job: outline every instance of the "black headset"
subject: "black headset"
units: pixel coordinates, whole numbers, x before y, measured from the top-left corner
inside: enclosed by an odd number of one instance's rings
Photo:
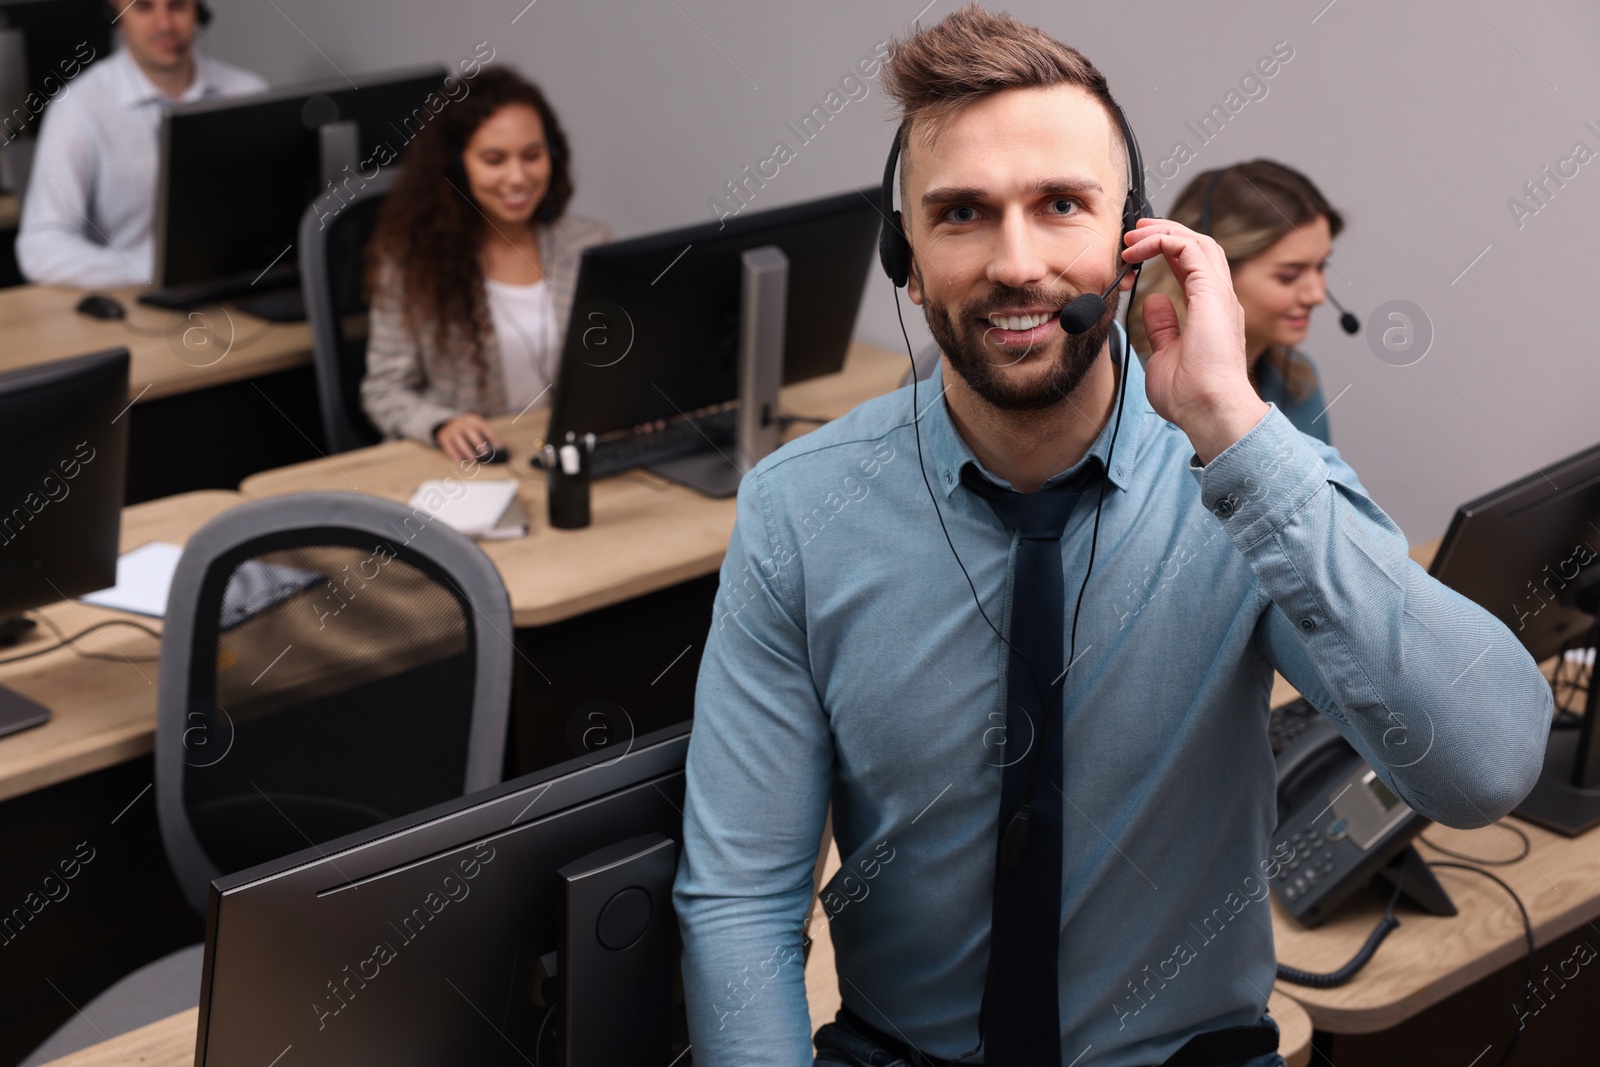
[[[1211,204],[1215,189],[1222,179],[1233,170],[1231,166],[1215,171],[1208,180],[1204,190],[1198,227],[1199,232],[1207,236],[1212,236]],[[1361,329],[1360,320],[1341,305],[1330,289],[1325,289],[1326,297],[1340,313],[1339,323],[1346,333],[1352,335],[1359,333]]]
[[[881,210],[888,224],[880,230],[879,249],[880,263],[895,287],[904,287],[909,279],[912,251],[903,230],[902,214],[893,207],[893,181],[905,134],[903,122],[892,144],[885,167],[880,198]],[[1129,187],[1122,214],[1122,234],[1132,231],[1141,217],[1154,217],[1154,212],[1144,190],[1142,158],[1136,137],[1120,105],[1110,102],[1123,134],[1129,165]],[[1103,304],[1090,320],[1078,329],[1068,329],[1073,333],[1084,332],[1104,311]],[[1127,265],[1100,299],[1106,300],[1131,265]],[[1091,294],[1083,294],[1062,310],[1072,308]],[[1063,328],[1073,324],[1063,317]]]
[[[884,170],[880,208],[887,222],[880,231],[879,250],[881,264],[895,287],[895,306],[912,368],[912,409],[920,472],[949,549],[963,574],[981,617],[1002,643],[1022,661],[1034,685],[1045,719],[1034,735],[1043,738],[1062,695],[1075,658],[1076,629],[1086,589],[1094,564],[1107,477],[1100,481],[1088,561],[1073,612],[1065,670],[1049,687],[1052,697],[1047,702],[1039,674],[988,617],[969,573],[960,559],[927,475],[920,436],[920,406],[917,400],[917,372],[898,297],[898,289],[908,284],[912,251],[904,232],[901,213],[893,208],[893,180],[905,133],[905,124],[900,125]],[[1103,294],[1084,293],[1066,303],[1058,316],[1063,329],[1072,334],[1084,333],[1105,313],[1106,302],[1131,268],[1134,272],[1134,286],[1124,311],[1123,363],[1112,435],[1104,464],[1109,475],[1125,402],[1128,362],[1132,357],[1128,328],[1141,265],[1126,264]],[[1041,769],[1045,746],[1039,743],[1032,756],[1021,806],[1002,833],[997,879],[1012,870],[1026,850],[1030,835],[1032,794]],[[1155,215],[1144,189],[1142,158],[1136,138],[1122,108],[1108,100],[1121,128],[1127,153],[1129,189],[1124,204],[1119,238],[1134,229],[1139,219]],[[982,1050],[990,974],[986,973],[983,1001],[979,1008],[979,1043],[954,1061],[959,1064]],[[987,966],[992,970],[993,952]]]

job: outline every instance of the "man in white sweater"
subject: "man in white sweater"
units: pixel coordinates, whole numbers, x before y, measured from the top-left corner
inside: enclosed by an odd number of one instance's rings
[[[20,268],[29,281],[87,287],[108,287],[151,284],[154,259],[154,222],[159,165],[159,131],[162,112],[168,105],[262,91],[268,84],[258,75],[197,53],[196,35],[209,16],[201,0],[110,0],[120,32],[121,49],[90,67],[50,104],[45,114],[24,204],[16,249]]]

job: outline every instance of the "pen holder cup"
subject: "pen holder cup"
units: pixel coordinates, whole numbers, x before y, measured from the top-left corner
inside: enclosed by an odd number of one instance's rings
[[[546,467],[549,523],[555,529],[577,529],[587,527],[591,521],[590,498],[590,451],[582,442],[566,445]],[[577,462],[571,459],[573,453]]]

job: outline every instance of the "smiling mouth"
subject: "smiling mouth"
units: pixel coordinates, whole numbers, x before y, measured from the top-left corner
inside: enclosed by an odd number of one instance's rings
[[[987,325],[984,334],[987,339],[1001,346],[1034,345],[1048,338],[1058,325],[1059,309],[1020,315],[995,313],[977,320]]]

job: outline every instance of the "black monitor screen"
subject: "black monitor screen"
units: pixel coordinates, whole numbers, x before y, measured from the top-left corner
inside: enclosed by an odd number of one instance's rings
[[[0,447],[6,458],[0,466],[0,617],[114,585],[126,472],[129,354],[124,348],[0,374]]]
[[[21,81],[25,99],[6,102],[11,109],[20,104],[26,114],[11,113],[5,116],[7,139],[30,127],[36,132],[39,119],[49,102],[59,96],[88,64],[108,56],[111,50],[112,25],[106,12],[107,0],[14,0],[0,5],[0,26],[22,31],[26,70]]]
[[[1600,445],[1565,459],[1459,508],[1435,558],[1431,572],[1439,580],[1486,609],[1504,623],[1538,661],[1550,658],[1578,639],[1587,638],[1596,621],[1585,595],[1600,577],[1600,567],[1592,566],[1600,556]]]
[[[590,957],[573,958],[573,943],[595,936],[594,919],[568,924],[566,880],[574,868],[605,870],[617,847],[660,834],[654,880],[643,911],[656,926],[634,943],[602,951],[596,985],[573,1010],[623,1041],[649,1016],[657,1023],[658,1053],[629,1059],[579,1059],[583,1062],[670,1063],[688,1044],[680,994],[674,992],[676,919],[670,901],[671,874],[681,836],[687,723],[637,740],[623,755],[564,764],[212,883],[196,1067],[292,1062],[303,1067],[344,1067],[351,1064],[469,1064],[498,1067],[565,1063],[563,975],[576,982]],[[648,966],[653,997],[626,996],[615,983],[629,981],[630,955]],[[591,899],[637,903],[637,889],[607,890]]]
[[[293,248],[306,207],[327,189],[322,181],[319,127],[326,122],[352,120],[358,124],[360,146],[355,180],[359,180],[363,160],[377,166],[392,158],[433,116],[424,101],[444,84],[442,67],[363,77],[358,90],[343,80],[240,98],[174,107],[163,121],[161,186],[157,209],[157,283],[168,287],[258,273],[276,264],[294,265]]]
[[[736,400],[742,252],[769,244],[781,248],[789,260],[783,379],[785,385],[841,370],[876,247],[881,216],[876,202],[853,192],[806,203],[587,249],[583,256],[552,413],[550,439],[560,439],[566,432],[606,434],[660,419],[669,419]]]

